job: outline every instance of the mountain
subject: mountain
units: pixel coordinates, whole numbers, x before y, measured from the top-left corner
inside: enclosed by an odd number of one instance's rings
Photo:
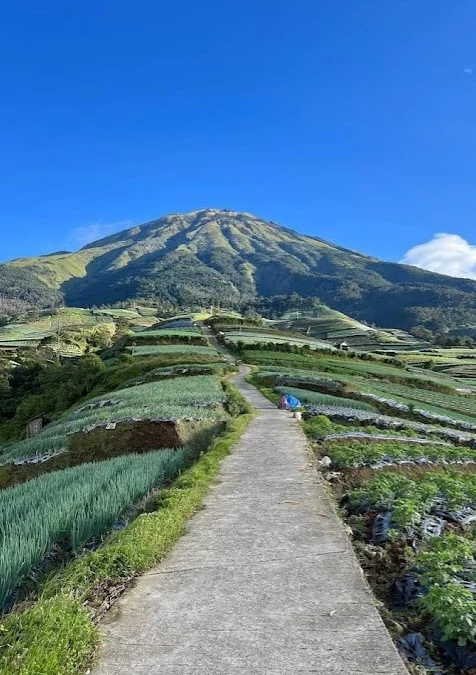
[[[409,266],[386,262],[345,249],[318,238],[303,235],[252,215],[223,209],[206,209],[185,214],[172,214],[99,240],[74,253],[62,252],[34,258],[19,259],[0,265],[0,296],[3,300],[45,307],[63,297],[68,305],[91,306],[132,299],[159,299],[166,304],[185,307],[214,305],[241,307],[262,296],[297,293],[303,296],[316,296],[334,308],[358,318],[383,326],[409,328],[421,323],[433,329],[450,329],[466,324],[476,324],[476,282],[437,274]]]

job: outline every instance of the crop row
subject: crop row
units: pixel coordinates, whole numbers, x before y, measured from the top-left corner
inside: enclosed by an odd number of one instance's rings
[[[372,542],[381,546],[393,547],[398,539],[412,539],[412,549],[408,548],[406,570],[393,586],[393,606],[413,612],[413,621],[419,621],[426,637],[439,647],[462,671],[469,670],[475,659],[476,633],[476,568],[475,564],[476,542],[471,526],[476,520],[476,475],[453,472],[427,472],[417,478],[411,478],[395,473],[381,473],[376,475],[362,487],[347,493],[347,511],[351,514],[373,515]],[[410,648],[406,656],[415,657]],[[421,644],[420,657],[426,651]],[[460,536],[454,533],[455,529],[461,531]],[[417,552],[413,556],[409,553],[413,549]]]
[[[140,331],[136,331],[133,335],[135,337],[175,337],[190,336],[195,337],[201,334],[199,329],[196,327],[188,327],[186,328],[177,328],[149,329]]]
[[[68,550],[81,548],[92,538],[101,537],[135,503],[155,487],[174,477],[183,465],[188,454],[185,450],[173,451],[158,451],[143,455],[129,455],[104,462],[88,464],[39,477],[20,486],[0,491],[0,607],[4,605],[7,599],[34,567],[39,565],[57,544]]]
[[[240,341],[246,344],[259,343],[274,343],[279,344],[286,343],[296,345],[308,345],[312,348],[322,348],[332,350],[334,346],[320,340],[312,338],[300,338],[295,336],[291,337],[285,337],[278,334],[261,334],[259,333],[234,331],[227,333],[226,340],[236,342]]]
[[[67,443],[67,434],[89,429],[99,424],[130,419],[145,419],[156,418],[175,419],[194,418],[215,420],[226,418],[223,406],[225,395],[218,376],[214,375],[196,375],[196,376],[152,382],[122,389],[90,400],[80,408],[68,414],[46,427],[37,437],[4,447],[0,459],[1,464],[20,458],[39,456],[63,449]]]
[[[387,384],[382,382],[372,382],[371,387],[373,392],[392,397],[405,402],[409,402],[413,401],[419,404],[423,404],[426,409],[432,409],[436,410],[441,414],[455,412],[463,415],[466,417],[476,418],[476,399],[474,396],[459,394],[454,395],[411,387],[396,383]],[[363,381],[361,385],[366,385]]]
[[[333,421],[328,417],[324,415],[316,415],[308,418],[303,421],[303,427],[307,435],[314,440],[331,440],[335,437],[343,440],[347,437],[356,437],[356,435],[360,435],[366,438],[375,436],[380,437],[390,438],[408,437],[409,433],[414,437],[438,440],[438,435],[434,434],[432,427],[425,428],[423,432],[420,428],[422,426],[415,423],[409,422],[407,427],[406,420],[397,420],[400,424],[400,428],[384,428],[374,425],[369,424],[362,428],[359,424],[343,424]],[[437,432],[441,429],[436,428]]]
[[[303,403],[308,404],[341,406],[356,409],[365,410],[375,412],[375,408],[371,405],[367,403],[345,398],[299,388],[283,386],[277,386],[273,388],[275,392],[282,395],[289,394],[296,397]]]
[[[333,371],[337,373],[353,375],[361,375],[367,378],[374,378],[380,380],[386,380],[391,383],[396,382],[407,383],[425,390],[433,387],[451,392],[459,384],[447,376],[441,376],[434,373],[424,375],[419,373],[406,371],[404,368],[376,363],[360,362],[357,360],[342,360],[337,361],[326,357],[320,360],[320,364],[323,370]]]
[[[145,356],[159,354],[167,354],[178,353],[182,354],[186,353],[206,355],[217,355],[217,351],[213,347],[207,346],[183,344],[184,345],[172,344],[164,344],[162,345],[142,345],[130,347],[131,352],[133,356]]]
[[[432,539],[418,554],[415,561],[415,566],[419,571],[419,585],[414,602],[428,615],[434,617],[441,632],[440,643],[450,657],[456,657],[459,666],[466,671],[474,660],[474,646],[476,642],[476,603],[474,597],[476,586],[476,570],[474,562],[476,543],[474,535],[466,537],[449,534],[442,537]]]
[[[354,442],[345,442],[345,438],[341,439],[337,436],[338,444],[329,443],[331,439],[327,439],[326,453],[337,468],[353,468],[367,466],[374,468],[380,468],[389,465],[402,465],[414,463],[424,465],[433,464],[468,463],[476,464],[476,450],[469,448],[452,446],[454,445],[424,439],[420,441],[415,439],[361,443],[357,437]]]
[[[222,363],[212,361],[208,363],[180,363],[162,367],[155,368],[126,382],[128,387],[134,386],[156,380],[164,380],[177,377],[185,377],[203,374],[218,374],[222,372]]]
[[[350,377],[332,373],[333,380],[330,380],[327,372],[320,373],[317,371],[312,374],[307,373],[302,376],[285,374],[279,377],[274,374],[277,384],[295,386],[317,390],[338,395],[345,395],[342,385],[348,385],[347,392],[351,398],[367,402],[386,412],[394,413],[399,416],[405,416],[418,417],[422,420],[434,421],[438,423],[449,425],[464,429],[476,429],[476,418],[460,412],[459,413],[427,403],[425,399],[446,395],[430,391],[421,391],[414,387],[404,388],[411,395],[415,393],[421,400],[407,400],[402,397],[392,395],[395,387],[402,386],[391,383],[384,383],[379,380],[376,385],[374,380],[367,380],[361,377]],[[457,400],[461,398],[463,405],[474,406],[471,397],[460,396],[448,397]],[[269,373],[267,377],[273,377],[273,373]]]
[[[397,473],[382,472],[377,474],[367,483],[362,487],[349,492],[349,500],[350,508],[359,511],[374,508],[391,513],[391,522],[398,528],[404,528],[418,524],[422,519],[426,515],[433,509],[434,513],[453,513],[456,520],[456,512],[464,507],[476,505],[476,474],[462,474],[455,471],[439,472],[429,472],[417,478],[409,478]]]

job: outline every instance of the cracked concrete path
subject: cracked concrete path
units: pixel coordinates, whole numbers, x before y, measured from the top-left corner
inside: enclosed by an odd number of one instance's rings
[[[242,393],[260,412],[231,454],[223,461],[219,481],[208,494],[204,508],[191,521],[189,530],[162,564],[139,579],[136,584],[111,611],[103,628],[105,635],[98,665],[92,675],[275,675],[301,673],[324,675],[409,675],[377,611],[343,526],[333,509],[309,457],[305,437],[291,414],[276,409],[240,375],[235,380]]]

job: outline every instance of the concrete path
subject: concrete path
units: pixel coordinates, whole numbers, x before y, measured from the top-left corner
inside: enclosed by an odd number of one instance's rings
[[[206,337],[211,345],[223,356],[230,362],[235,362],[235,359],[226,348],[222,346],[213,333],[209,327],[205,324],[201,324],[201,328],[202,332]]]
[[[240,375],[235,381],[245,396],[260,412],[230,456],[223,461],[219,483],[209,492],[204,508],[192,520],[188,531],[162,565],[139,579],[108,616],[100,662],[92,675],[275,675],[305,673],[324,675],[408,675],[376,610],[349,541],[310,460],[305,439],[299,427],[286,411],[278,411]]]

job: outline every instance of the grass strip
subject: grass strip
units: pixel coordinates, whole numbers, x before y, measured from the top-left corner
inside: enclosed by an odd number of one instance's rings
[[[187,521],[198,509],[218,473],[221,461],[243,434],[252,418],[251,412],[228,421],[225,433],[214,441],[209,451],[175,481],[170,488],[160,492],[153,505],[154,511],[141,515],[123,530],[112,535],[106,544],[96,551],[84,555],[58,573],[47,582],[39,599],[22,612],[18,610],[5,617],[0,624],[0,672],[4,675],[77,675],[85,672],[92,662],[100,635],[94,621],[102,602],[105,588],[111,589],[124,583],[163,560],[178,539],[185,533]]]
[[[263,382],[259,378],[259,372],[257,367],[253,367],[252,372],[245,378],[247,382],[251,384],[259,390],[269,401],[277,406],[281,398],[281,396],[274,391],[274,389]]]

